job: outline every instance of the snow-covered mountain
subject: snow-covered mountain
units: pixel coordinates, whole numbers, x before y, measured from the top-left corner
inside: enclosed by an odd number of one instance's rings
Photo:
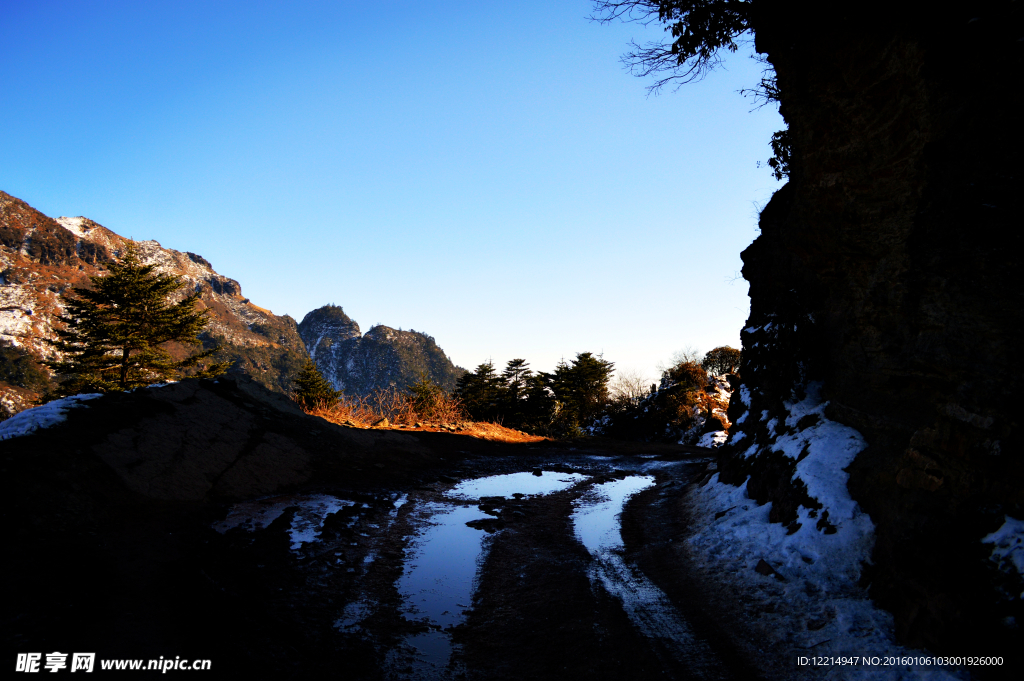
[[[70,287],[84,285],[91,275],[103,274],[103,265],[122,251],[129,240],[85,217],[50,218],[18,199],[0,191],[0,345],[5,350],[3,367],[16,360],[51,358],[53,351],[43,340],[54,337],[53,326],[62,309],[60,293]],[[298,370],[307,355],[294,320],[255,305],[242,295],[240,283],[218,273],[201,255],[165,248],[155,241],[136,242],[143,261],[157,264],[157,271],[182,278],[190,289],[203,293],[198,307],[211,310],[211,320],[204,333],[204,343],[222,346],[218,358],[236,358],[235,371],[246,373],[267,387],[280,391],[290,388],[290,377]],[[0,374],[0,412],[12,413],[25,408],[39,390],[5,371]]]

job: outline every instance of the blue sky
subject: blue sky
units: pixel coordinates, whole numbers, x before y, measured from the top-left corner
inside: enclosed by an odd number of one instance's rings
[[[631,40],[661,39],[660,27],[593,23],[587,0],[500,2],[120,2],[7,0],[0,25],[0,57],[7,93],[0,115],[0,188],[52,216],[84,215],[123,235],[201,254],[221,273],[238,280],[252,302],[298,320],[326,302],[339,304],[366,330],[375,323],[427,332],[463,367],[524,357],[540,370],[585,350],[650,375],[680,347],[736,346],[749,306],[738,253],[756,237],[756,211],[778,186],[765,167],[771,134],[784,126],[774,106],[758,109],[736,92],[759,81],[762,67],[743,50],[703,81],[649,98],[647,80],[631,77],[618,61]]]

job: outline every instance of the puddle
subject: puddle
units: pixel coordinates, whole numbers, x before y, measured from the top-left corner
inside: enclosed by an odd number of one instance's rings
[[[467,522],[490,517],[475,507],[454,507],[440,502],[423,505],[419,512],[429,516],[428,525],[407,553],[405,571],[399,581],[399,590],[405,599],[407,618],[412,619],[428,618],[433,623],[447,629],[460,621],[472,598],[473,584],[477,568],[477,562],[483,552],[482,541],[485,532],[466,526]]]
[[[212,528],[223,534],[229,530],[238,527],[252,531],[266,528],[284,513],[287,508],[298,507],[289,530],[292,550],[297,550],[305,543],[312,543],[318,539],[325,520],[330,515],[346,507],[355,506],[354,502],[327,495],[299,495],[262,499],[233,505],[225,519],[213,524]]]
[[[403,575],[398,579],[397,588],[403,599],[403,615],[409,620],[428,623],[431,630],[407,636],[402,646],[389,652],[386,665],[392,669],[405,668],[404,678],[417,679],[443,678],[453,651],[450,635],[446,630],[462,621],[471,603],[478,563],[484,552],[483,531],[469,527],[465,523],[489,517],[476,507],[455,505],[442,502],[429,502],[413,510],[423,524],[423,528],[406,551]]]
[[[594,561],[588,572],[592,585],[599,586],[619,600],[632,623],[652,642],[656,654],[665,664],[670,662],[683,667],[696,678],[717,678],[723,668],[705,642],[695,636],[690,626],[664,593],[634,566],[627,564],[621,555],[624,545],[621,534],[620,516],[629,497],[655,484],[653,476],[630,476],[623,479],[596,485],[577,501],[572,519],[576,536],[592,555]]]
[[[577,473],[562,473],[546,471],[539,473],[525,472],[487,477],[463,481],[447,492],[448,497],[460,499],[480,499],[484,497],[502,497],[510,499],[517,495],[528,496],[543,495],[562,491],[588,478],[588,476]]]
[[[636,493],[654,485],[654,476],[629,476],[623,479],[596,485],[575,503],[576,508],[572,516],[576,536],[591,553],[597,557],[609,552],[623,549],[619,517],[627,500]]]
[[[438,679],[454,674],[449,668],[453,647],[449,630],[464,620],[466,612],[471,606],[478,568],[486,553],[485,532],[465,524],[492,517],[477,508],[444,501],[421,503],[412,510],[423,527],[406,551],[404,571],[396,584],[404,602],[403,613],[408,620],[427,623],[431,629],[405,637],[404,644],[388,653],[386,666],[392,670],[401,670],[400,677],[411,679]],[[529,472],[492,476],[460,482],[444,495],[452,500],[478,500],[483,497],[503,497],[507,499],[548,494],[564,490],[589,477],[578,473],[557,473],[548,471],[538,474]]]

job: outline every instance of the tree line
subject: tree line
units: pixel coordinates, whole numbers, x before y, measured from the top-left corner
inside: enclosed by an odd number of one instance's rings
[[[589,352],[582,352],[569,362],[561,360],[553,372],[533,371],[524,358],[510,359],[500,374],[491,361],[479,365],[473,372],[468,372],[460,378],[455,393],[472,420],[497,422],[509,427],[544,434],[573,436],[581,434],[583,427],[598,417],[609,400],[608,384],[615,364]]]
[[[552,372],[532,371],[524,358],[510,359],[500,374],[491,360],[460,377],[455,393],[472,420],[499,422],[506,426],[539,434],[558,436],[577,436],[583,434],[586,428],[605,417],[627,416],[654,394],[674,395],[673,400],[696,404],[692,391],[706,388],[708,374],[717,375],[739,372],[740,351],[728,346],[721,346],[707,353],[699,360],[685,358],[664,372],[660,384],[651,384],[649,388],[627,382],[612,389],[610,383],[615,364],[589,352],[578,353],[570,362],[561,361]]]

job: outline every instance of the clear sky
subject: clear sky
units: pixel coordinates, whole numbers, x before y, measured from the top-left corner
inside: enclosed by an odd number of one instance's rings
[[[646,80],[630,76],[618,61],[630,42],[663,38],[661,27],[591,23],[589,0],[425,2],[4,0],[0,25],[0,59],[6,88],[0,112],[0,188],[52,216],[86,216],[125,236],[199,253],[222,274],[238,280],[252,302],[297,319],[327,302],[340,305],[366,330],[375,323],[427,332],[462,367],[523,357],[540,370],[587,350],[655,378],[655,367],[683,347],[738,346],[749,303],[739,254],[756,236],[756,211],[779,185],[766,170],[770,135],[784,125],[774,106],[759,109],[736,92],[760,79],[761,65],[743,50],[703,81],[649,98]]]

